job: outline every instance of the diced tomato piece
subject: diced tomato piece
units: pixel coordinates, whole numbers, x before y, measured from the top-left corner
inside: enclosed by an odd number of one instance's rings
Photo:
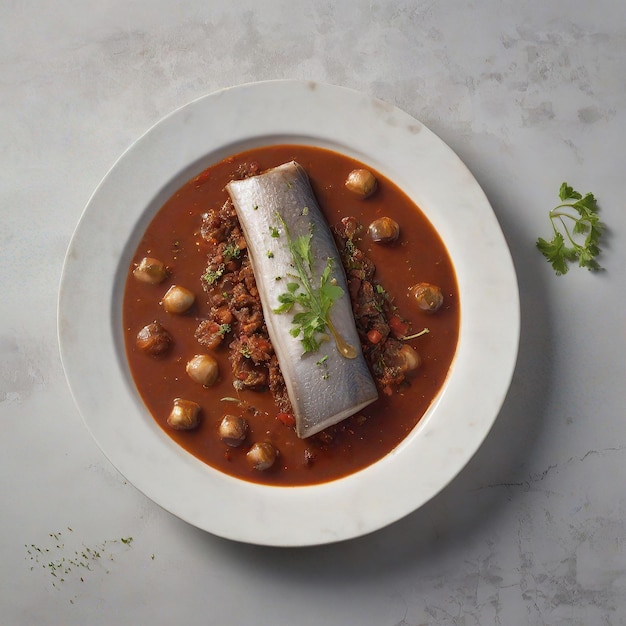
[[[395,337],[399,338],[403,337],[407,334],[408,330],[408,324],[404,322],[397,316],[393,316],[389,321],[389,325],[391,330]]]
[[[370,343],[374,344],[378,344],[382,339],[382,335],[378,330],[374,329],[372,329],[367,333],[367,337]]]
[[[281,413],[277,413],[277,419],[287,426],[291,427],[295,426],[295,419],[293,415],[289,413],[283,413],[285,412]]]

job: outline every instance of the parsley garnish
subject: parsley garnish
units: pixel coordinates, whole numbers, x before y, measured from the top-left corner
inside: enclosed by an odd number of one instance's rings
[[[239,258],[241,254],[241,250],[235,242],[229,241],[225,247],[223,251],[223,256],[226,260],[230,260]]]
[[[327,365],[328,355],[324,355],[324,356],[317,361],[316,360],[316,365],[321,368],[322,368],[322,378],[323,380],[327,380],[331,377],[330,376]]]
[[[315,286],[316,281],[313,276],[313,255],[311,247],[312,232],[292,238],[286,223],[279,214],[284,229],[287,243],[297,275],[293,277],[300,282],[291,281],[286,284],[287,291],[278,296],[279,306],[273,310],[278,314],[290,312],[296,304],[301,309],[293,315],[291,334],[295,338],[299,337],[305,353],[317,351],[323,340],[319,335],[329,330],[334,337],[340,353],[347,358],[354,358],[357,354],[355,348],[346,343],[338,334],[330,319],[330,311],[335,301],[343,295],[344,291],[331,277],[333,262],[329,257],[319,280],[319,286]]]
[[[595,259],[600,252],[599,243],[604,227],[597,214],[598,209],[595,197],[592,193],[587,193],[584,197],[565,182],[560,186],[559,197],[562,202],[550,211],[549,215],[554,233],[553,239],[548,241],[540,237],[536,243],[537,247],[551,264],[557,275],[566,274],[569,268],[567,263],[577,261],[580,267],[586,267],[590,270],[596,271],[602,269]],[[576,240],[573,235],[584,235],[584,239],[580,237]]]
[[[217,269],[213,270],[207,270],[203,276],[204,281],[209,285],[212,285],[218,281],[225,272],[225,264],[220,264]]]
[[[223,337],[228,333],[231,331],[231,325],[227,323],[225,323],[220,325],[217,334]]]

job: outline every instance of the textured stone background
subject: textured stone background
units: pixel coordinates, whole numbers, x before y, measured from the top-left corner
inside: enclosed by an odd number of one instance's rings
[[[0,620],[4,624],[347,624],[382,626],[521,624],[577,625],[626,624],[625,481],[626,443],[624,329],[625,279],[623,182],[626,132],[626,3],[616,1],[495,0],[471,1],[225,1],[108,0],[97,3],[6,1],[0,2],[0,417]],[[56,340],[56,299],[65,250],[83,208],[96,185],[123,150],[164,115],[192,99],[229,85],[272,78],[314,79],[355,88],[399,106],[429,126],[461,156],[486,191],[510,246],[519,278],[522,303],[522,341],[514,382],[494,429],[464,472],[433,501],[398,523],[373,535],[342,544],[303,550],[279,550],[234,544],[189,527],[144,498],[108,463],[84,427],[64,380]],[[548,214],[563,180],[597,195],[608,231],[600,275],[578,270],[558,279],[533,246],[537,235],[549,235]],[[100,552],[58,581],[49,564],[76,558],[87,549]]]

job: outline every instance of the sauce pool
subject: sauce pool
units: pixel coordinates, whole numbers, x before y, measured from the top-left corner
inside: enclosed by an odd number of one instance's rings
[[[422,211],[392,182],[360,162],[339,153],[311,146],[284,145],[259,148],[238,154],[217,163],[183,185],[156,214],[140,240],[128,271],[123,302],[123,321],[127,358],[138,391],[157,424],[183,448],[210,466],[244,480],[282,486],[314,484],[333,480],[367,467],[393,450],[415,427],[443,385],[455,354],[458,337],[460,309],[455,272],[444,244]],[[294,159],[305,168],[320,206],[331,227],[350,215],[364,226],[358,245],[376,265],[375,277],[393,299],[402,317],[410,323],[410,334],[428,328],[429,332],[406,343],[415,347],[423,362],[390,396],[380,391],[379,400],[332,428],[326,435],[299,440],[291,425],[282,420],[270,392],[235,390],[228,355],[228,341],[212,352],[201,346],[194,336],[199,323],[210,314],[201,278],[207,265],[207,245],[199,233],[205,211],[220,207],[229,199],[224,188],[240,167],[256,161],[261,172]],[[171,350],[160,358],[149,356],[135,346],[138,330],[157,320],[173,338]],[[216,385],[206,388],[192,381],[184,369],[192,356],[209,352],[218,360],[220,375]],[[166,424],[174,398],[183,398],[200,404],[200,424],[196,430],[176,431]],[[433,315],[419,310],[408,289],[420,281],[438,285],[444,294],[444,305]],[[224,444],[218,436],[218,427],[225,414],[244,416],[250,426],[244,444],[234,449]],[[365,200],[348,190],[344,184],[350,170],[365,167],[375,174],[378,184],[376,192]],[[277,462],[266,471],[251,469],[245,455],[254,441],[270,441],[279,452]],[[168,278],[157,286],[135,280],[132,272],[143,257],[159,258],[168,268]],[[160,302],[171,285],[181,285],[195,294],[195,303],[185,314],[166,313]],[[387,216],[400,224],[400,236],[394,244],[378,244],[367,238],[367,227],[374,219]]]

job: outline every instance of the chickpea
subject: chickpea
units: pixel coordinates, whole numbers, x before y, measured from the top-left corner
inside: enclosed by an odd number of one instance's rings
[[[356,194],[364,198],[366,198],[373,194],[377,187],[377,181],[374,175],[368,169],[355,169],[350,172],[345,182],[346,188]]]
[[[254,443],[246,455],[248,461],[252,468],[261,471],[269,469],[274,463],[278,455],[277,449],[269,442],[260,442]]]
[[[415,299],[418,307],[422,310],[429,313],[434,313],[440,308],[443,303],[443,295],[441,290],[438,286],[427,283],[419,283],[409,288],[409,292]]]
[[[195,300],[195,297],[193,293],[184,287],[178,285],[174,285],[168,289],[168,290],[164,296],[162,302],[164,309],[169,313],[181,314],[188,310],[193,304]]]
[[[200,405],[195,402],[179,398],[175,398],[173,402],[173,407],[171,412],[167,419],[167,424],[172,428],[176,430],[190,430],[196,428],[199,422]]]
[[[212,356],[208,354],[199,354],[190,359],[186,366],[186,371],[189,377],[194,381],[206,387],[212,386],[217,380],[219,376],[219,368],[217,360]]]
[[[133,271],[133,275],[138,281],[155,285],[161,283],[167,276],[167,270],[164,264],[157,259],[149,257],[144,257]]]
[[[248,424],[244,417],[231,415],[224,415],[219,427],[219,435],[222,441],[227,445],[231,447],[237,447],[242,444],[247,434],[248,428]]]
[[[398,239],[400,231],[399,224],[389,217],[382,217],[373,221],[368,228],[368,234],[373,241],[379,243],[393,243]]]
[[[154,322],[143,327],[138,333],[136,339],[136,346],[142,351],[154,357],[162,356],[169,351],[173,342],[171,335],[168,332],[158,321]]]
[[[401,364],[400,367],[405,371],[412,371],[418,368],[421,364],[421,359],[417,351],[408,345],[403,345],[398,354],[399,359]]]

